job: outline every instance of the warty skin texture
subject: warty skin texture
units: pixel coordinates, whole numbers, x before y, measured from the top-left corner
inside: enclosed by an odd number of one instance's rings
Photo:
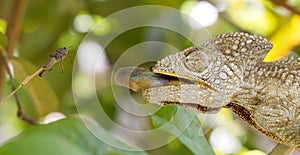
[[[192,47],[169,56],[159,61],[150,69],[153,73],[177,77],[181,79],[187,79],[193,83],[161,86],[144,89],[143,94],[144,98],[149,102],[163,105],[168,104],[176,104],[195,109],[202,112],[209,113],[213,113],[224,107],[230,109],[239,116],[251,126],[275,141],[300,150],[300,59],[294,59],[292,56],[272,62],[263,62],[263,58],[272,48],[272,44],[262,37],[248,34],[243,32],[239,32],[220,35],[209,40],[199,47]]]

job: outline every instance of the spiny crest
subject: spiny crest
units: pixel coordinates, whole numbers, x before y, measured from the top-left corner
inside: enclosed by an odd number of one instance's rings
[[[159,61],[158,60],[156,65],[151,67],[150,70],[155,73],[159,73],[163,74],[170,73],[174,73],[178,70],[180,66],[178,65],[180,61],[182,61],[183,60],[185,56],[181,53],[183,52],[179,52],[168,56],[164,58]]]
[[[236,32],[232,33],[229,33],[220,35],[213,38],[204,43],[201,47],[211,50],[211,51],[220,52],[225,55],[233,57],[238,57],[242,58],[245,57],[249,57],[249,56],[257,59],[262,60],[265,56],[273,47],[272,43],[267,41],[267,39],[260,36],[255,35],[251,35],[247,33],[241,32]]]

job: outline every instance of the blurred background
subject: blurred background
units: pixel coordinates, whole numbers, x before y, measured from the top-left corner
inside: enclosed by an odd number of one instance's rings
[[[103,108],[110,119],[126,127],[137,130],[152,129],[157,127],[153,121],[153,117],[133,118],[117,104],[111,89],[111,76],[114,66],[120,57],[133,46],[148,41],[157,41],[169,44],[179,50],[195,45],[191,40],[173,31],[162,28],[147,26],[131,29],[118,35],[105,47],[98,42],[84,42],[89,38],[104,38],[116,32],[124,26],[117,21],[104,19],[117,12],[131,7],[147,5],[154,5],[170,7],[181,11],[202,25],[179,20],[172,15],[154,10],[152,14],[138,15],[142,20],[158,22],[174,22],[168,24],[177,26],[181,29],[193,32],[197,45],[208,39],[207,34],[214,36],[223,33],[241,31],[266,37],[274,44],[274,49],[266,56],[265,61],[273,61],[285,56],[291,52],[300,53],[300,0],[210,0],[206,1],[186,0],[160,1],[141,0],[137,1],[91,0],[0,0],[0,34],[1,52],[6,54],[9,59],[9,65],[13,73],[15,83],[19,84],[29,75],[48,62],[50,54],[60,47],[67,47],[69,56],[76,59],[72,65],[70,58],[63,61],[64,72],[61,74],[60,64],[55,65],[52,71],[45,73],[43,78],[37,77],[18,92],[24,112],[31,117],[45,125],[33,127],[17,118],[17,108],[13,97],[0,108],[0,154],[38,154],[37,152],[49,154],[169,154],[191,154],[195,153],[183,139],[176,139],[166,145],[151,150],[136,152],[118,150],[104,143],[100,143],[86,131],[84,126],[77,118],[78,113],[73,96],[72,87],[72,80],[76,80],[76,88],[81,89],[83,93],[90,90],[89,86],[84,83],[85,78],[78,76],[72,77],[73,64],[82,72],[89,74],[95,73],[97,96]],[[229,111],[224,108],[219,115],[205,116],[198,114],[200,122],[204,122],[203,117],[208,123],[210,119],[218,118],[214,124],[202,123],[203,131],[210,146],[206,149],[213,149],[216,154],[262,155],[270,152],[276,143],[270,140],[250,127]],[[11,84],[3,66],[3,60],[1,60],[0,75],[0,83],[1,99],[11,93]],[[142,52],[141,60],[150,57],[157,60],[175,51],[157,47],[155,52]],[[143,139],[137,139],[124,135],[118,135],[124,142],[137,143],[148,143]],[[97,64],[96,70],[89,70],[94,61],[98,54],[102,55],[100,64]],[[137,60],[134,56],[126,56],[126,65]],[[140,95],[131,92],[138,102],[144,102]],[[84,123],[89,123],[102,118],[92,118],[88,117]],[[106,127],[108,137],[116,131]],[[65,121],[57,122],[47,125],[48,123],[67,117]],[[78,47],[85,52],[77,53]],[[158,115],[172,115],[166,109],[166,114]],[[140,65],[148,67],[148,62]],[[139,22],[128,20],[128,23]],[[299,154],[296,150],[293,154]]]

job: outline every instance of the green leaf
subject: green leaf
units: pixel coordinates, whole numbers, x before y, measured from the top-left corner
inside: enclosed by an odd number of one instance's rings
[[[177,105],[168,105],[163,107],[158,111],[158,112],[151,116],[152,122],[154,127],[157,128],[161,128],[165,131],[174,135],[174,136],[178,136],[178,139],[191,150],[194,154],[203,155],[203,154],[208,155],[213,155],[214,153],[212,149],[206,140],[202,131],[200,123],[198,119],[195,115],[194,113],[187,109],[180,107],[175,106]],[[184,126],[188,127],[182,133],[182,127],[185,127]],[[178,112],[180,112],[180,116],[178,116],[174,115]]]
[[[43,116],[51,112],[56,110],[58,106],[58,98],[57,96],[51,87],[44,78],[39,77],[35,77],[24,87],[30,96],[35,106],[38,116]],[[14,71],[15,79],[20,83],[28,76],[33,73],[37,71],[37,69],[33,64],[28,61],[24,59],[18,58],[13,58],[15,59],[11,59],[11,63],[12,63],[14,67]]]
[[[0,32],[0,49],[5,49],[7,46],[7,38],[4,34]]]
[[[13,139],[7,143],[0,147],[0,155],[23,155],[25,154],[32,155],[89,155],[111,154],[117,155],[115,154],[129,155],[133,154],[138,155],[145,155],[146,153],[142,151],[138,152],[137,151],[133,152],[124,150],[120,150],[112,147],[108,145],[101,141],[92,134],[84,124],[79,117],[68,117],[68,118],[49,124],[44,125],[32,126],[25,130],[24,133]],[[114,139],[110,134],[105,131],[102,131],[101,134],[103,134],[111,140],[112,139],[121,143],[123,142]],[[88,121],[88,123],[94,123],[95,121],[85,118],[84,121]],[[123,143],[124,146],[129,146]]]

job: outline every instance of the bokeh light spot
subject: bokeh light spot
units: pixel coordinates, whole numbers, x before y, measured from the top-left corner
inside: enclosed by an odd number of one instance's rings
[[[76,31],[82,33],[87,32],[91,29],[94,24],[94,21],[92,16],[88,14],[81,14],[77,16],[76,16],[74,20],[74,23],[73,24]]]
[[[229,133],[224,129],[221,127],[217,127],[219,128],[214,129],[212,133],[211,134],[209,141],[210,141],[211,145],[219,151],[226,154],[235,154],[239,152],[242,147],[242,146],[240,142],[236,137]]]
[[[199,3],[194,4],[193,0],[192,2],[190,2],[183,4],[182,8],[183,12],[188,13],[192,19],[189,20],[189,25],[195,29],[202,29],[203,27],[207,27],[212,25],[217,21],[218,17],[218,12],[217,8],[208,2],[203,1],[197,2]],[[193,11],[188,11],[186,10],[191,10]],[[191,6],[194,6],[192,9]]]

